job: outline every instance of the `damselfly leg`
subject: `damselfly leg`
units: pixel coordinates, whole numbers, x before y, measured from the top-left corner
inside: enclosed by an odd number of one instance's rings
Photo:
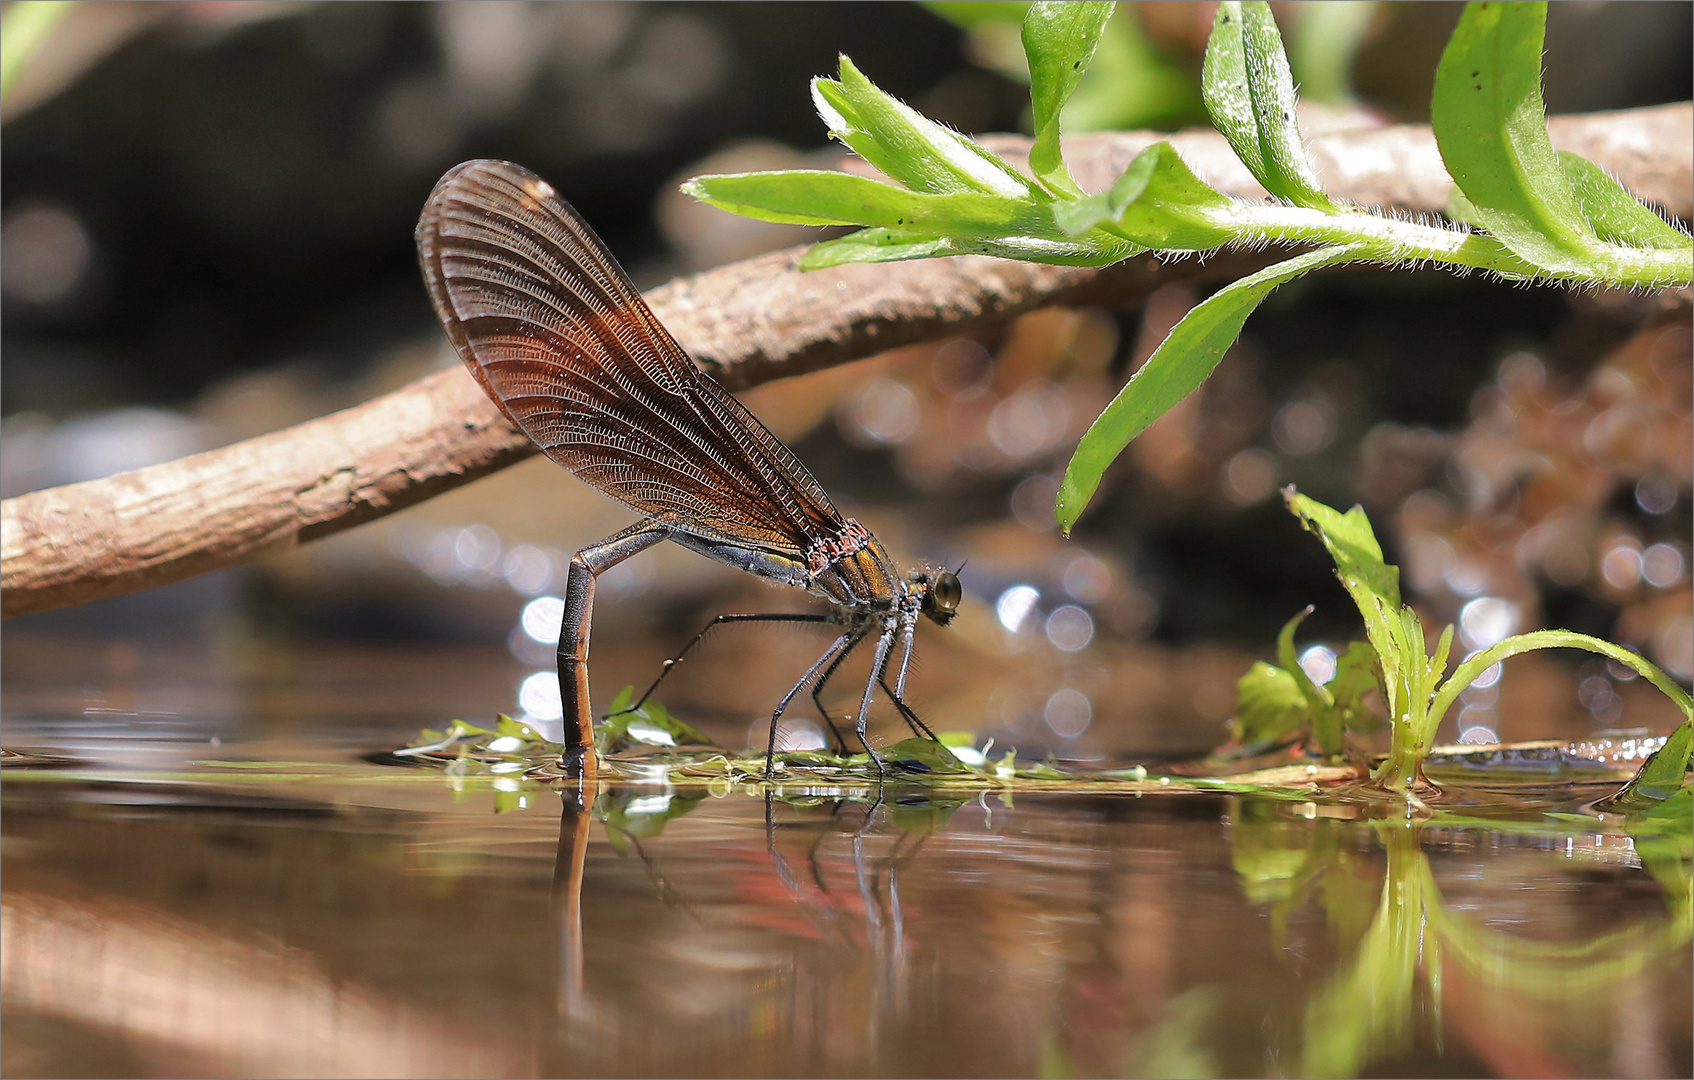
[[[622,709],[606,714],[605,719],[639,710],[668,676],[709,633],[718,626],[729,623],[775,622],[820,624],[838,621],[828,613],[755,613],[751,614],[720,614],[713,619],[675,656],[664,661],[660,673],[643,694],[632,704]]]
[[[562,621],[556,655],[559,686],[564,722],[564,752],[560,757],[568,775],[592,778],[597,772],[592,710],[587,668],[594,596],[598,575],[628,558],[668,538],[670,529],[652,520],[638,523],[601,542],[578,551],[571,561],[567,578]]]

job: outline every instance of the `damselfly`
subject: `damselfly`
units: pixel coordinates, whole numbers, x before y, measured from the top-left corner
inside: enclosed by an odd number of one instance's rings
[[[945,626],[957,611],[962,589],[955,573],[927,566],[902,575],[879,541],[860,522],[843,516],[801,462],[742,405],[695,365],[657,320],[599,238],[550,185],[519,165],[483,160],[464,163],[442,177],[423,211],[416,234],[423,274],[444,329],[472,374],[505,415],[550,457],[581,479],[642,515],[644,520],[574,555],[568,573],[557,656],[568,768],[587,776],[597,770],[586,662],[596,578],[615,564],[665,539],[771,581],[805,589],[833,605],[828,614],[722,615],[711,623],[760,620],[838,624],[842,632],[775,707],[767,747],[767,775],[774,755],[777,724],[795,697],[810,684],[817,692],[859,643],[875,639],[874,658],[854,723],[858,740],[882,770],[866,731],[874,690],[880,685],[913,730],[934,737],[903,700],[919,614]],[[892,686],[886,673],[897,646],[901,652]],[[667,673],[687,652],[665,663]]]

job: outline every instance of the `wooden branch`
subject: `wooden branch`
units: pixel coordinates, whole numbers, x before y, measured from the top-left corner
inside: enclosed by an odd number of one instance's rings
[[[495,409],[463,370],[452,369],[342,412],[206,453],[108,478],[39,491],[0,502],[0,615],[12,617],[129,593],[293,546],[394,512],[528,457],[535,450]],[[1043,266],[974,256],[799,273],[796,248],[671,282],[647,295],[657,315],[708,371],[735,390],[906,345],[992,326],[1044,305],[1124,304],[1176,279],[1228,280],[1266,265],[1287,253],[1223,252],[1204,261],[1143,256],[1104,270]],[[1675,216],[1689,218],[1694,207],[1694,106],[1688,104],[1553,119],[1554,144],[1582,153]],[[1427,127],[1400,126],[1335,132],[1312,139],[1313,156],[1329,191],[1362,204],[1433,214],[1444,209],[1450,185]],[[1084,187],[1103,188],[1157,133],[1113,133],[1067,139],[1067,156]],[[1264,195],[1214,131],[1169,136],[1201,175],[1224,190],[1248,197]],[[983,140],[1009,156],[1027,153],[1028,139],[999,135]]]

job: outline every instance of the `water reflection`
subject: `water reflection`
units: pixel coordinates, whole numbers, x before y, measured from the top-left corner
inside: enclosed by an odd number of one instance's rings
[[[1688,1071],[1690,898],[1687,836],[1579,810],[1584,791],[1563,791],[1568,817],[1550,818],[1516,794],[1458,791],[1434,819],[1408,822],[1389,806],[1193,796],[1126,798],[984,795],[946,799],[917,788],[793,788],[772,799],[746,789],[637,784],[551,789],[530,782],[341,763],[232,781],[205,770],[166,783],[60,771],[53,782],[10,771],[5,786],[4,1069],[9,1076],[66,1070],[186,1075],[1062,1074],[1075,1075],[1684,1074]]]

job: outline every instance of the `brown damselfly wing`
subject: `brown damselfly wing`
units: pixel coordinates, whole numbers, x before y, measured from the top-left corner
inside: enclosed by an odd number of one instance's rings
[[[462,360],[501,410],[549,456],[576,476],[646,517],[670,521],[713,539],[801,556],[818,537],[838,535],[845,523],[828,496],[797,458],[733,397],[696,367],[656,318],[595,233],[549,184],[521,166],[499,161],[472,161],[454,168],[437,184],[417,227],[420,257],[433,304]]]
[[[453,169],[436,185],[420,220],[417,237],[424,275],[439,318],[469,370],[501,410],[549,456],[577,476],[645,517],[644,521],[575,555],[567,585],[558,659],[567,744],[584,774],[594,769],[592,722],[586,671],[594,581],[599,572],[665,538],[773,580],[812,589],[853,613],[848,617],[785,615],[774,619],[844,622],[846,630],[778,705],[774,721],[804,686],[825,680],[859,641],[876,638],[872,676],[862,698],[857,728],[862,743],[872,687],[880,682],[898,630],[906,643],[898,680],[903,683],[910,656],[910,628],[921,607],[940,622],[952,614],[928,608],[933,592],[908,587],[869,532],[840,514],[799,460],[738,402],[696,367],[656,319],[598,237],[550,185],[519,165],[475,160]],[[916,731],[922,725],[891,689],[890,695]]]

